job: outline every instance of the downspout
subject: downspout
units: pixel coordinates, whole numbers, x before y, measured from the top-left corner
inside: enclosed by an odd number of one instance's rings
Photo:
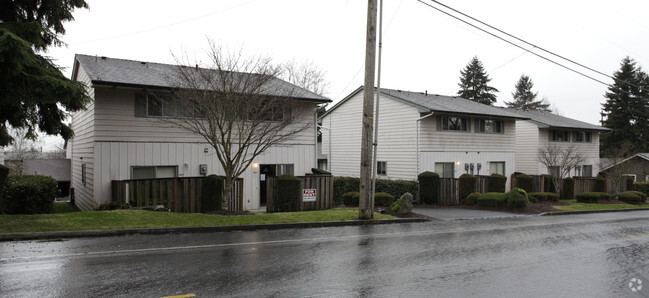
[[[416,130],[416,171],[415,176],[416,178],[419,174],[419,167],[420,163],[419,152],[419,136],[420,124],[420,120],[427,118],[433,115],[434,113],[435,112],[430,112],[430,113],[417,119],[416,121],[417,125]]]

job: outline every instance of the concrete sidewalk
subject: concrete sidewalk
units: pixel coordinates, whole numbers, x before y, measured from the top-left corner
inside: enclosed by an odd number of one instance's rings
[[[485,210],[477,210],[458,208],[413,208],[412,212],[423,215],[435,218],[441,220],[453,220],[472,219],[495,218],[516,217],[527,216],[525,215],[517,214],[505,212],[489,211]]]

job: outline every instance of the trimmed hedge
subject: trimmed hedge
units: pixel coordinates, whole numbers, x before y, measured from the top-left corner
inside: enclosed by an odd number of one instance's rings
[[[577,201],[578,202],[585,203],[589,203],[596,202],[601,199],[604,200],[609,200],[611,196],[607,193],[599,192],[583,192],[585,193],[580,193],[575,196]]]
[[[0,202],[3,195],[3,191],[4,187],[5,186],[9,171],[9,168],[5,167],[4,165],[0,165]],[[0,206],[0,213],[2,210],[2,206]]]
[[[205,177],[202,184],[201,195],[200,197],[201,201],[201,212],[208,212],[217,210],[221,209],[222,202],[223,198],[224,182],[223,178],[213,174]]]
[[[375,201],[374,205],[377,206],[390,206],[394,203],[395,197],[390,194],[383,192],[377,192],[379,193],[375,193]]]
[[[359,192],[348,192],[342,195],[342,201],[345,206],[358,206],[359,202],[360,194]]]
[[[292,212],[300,210],[302,197],[302,185],[301,187],[302,180],[292,175],[285,174],[278,177],[275,181],[275,188],[273,191],[273,210],[267,210],[267,212]]]
[[[477,205],[483,207],[499,207],[505,205],[507,202],[507,198],[505,193],[501,193],[491,192],[490,193],[486,193],[481,195],[477,198]]]
[[[499,174],[491,174],[488,178],[488,192],[505,192],[506,188],[507,177]]]
[[[527,192],[519,188],[515,188],[506,193],[507,205],[510,208],[520,208],[525,207],[529,204],[529,200],[527,194]]]
[[[574,199],[574,195],[575,179],[568,177],[563,180],[562,198],[565,199]]]
[[[649,182],[635,182],[632,190],[641,192],[647,194],[649,194]]]
[[[384,192],[389,194],[396,198],[408,192],[413,194],[417,193],[417,181],[399,180],[376,179],[376,193]],[[334,177],[333,195],[334,199],[334,204],[338,206],[343,205],[347,205],[350,203],[343,198],[346,193],[353,192],[358,192],[360,188],[360,179],[351,177]],[[354,204],[358,205],[358,200],[355,200]]]
[[[516,181],[515,186],[515,187],[520,188],[530,193],[533,189],[533,177],[522,173],[518,173],[514,175]]]
[[[647,196],[645,193],[638,191],[626,191],[618,194],[617,196],[619,200],[625,202],[635,204],[641,203],[645,203],[647,200]]]
[[[421,202],[425,204],[433,204],[438,202],[439,189],[440,185],[440,178],[438,174],[433,172],[425,171],[427,172],[420,173],[418,176],[420,195]]]
[[[476,205],[477,203],[477,198],[481,196],[481,193],[477,192],[476,192],[469,194],[461,204],[468,205]]]
[[[477,177],[469,174],[464,174],[459,177],[459,202],[463,202],[469,194],[475,192],[476,188],[477,181]]]
[[[598,176],[595,182],[595,192],[603,193],[607,192],[607,181],[606,179]]]
[[[57,182],[53,178],[39,175],[25,175],[23,176],[11,176],[7,178],[6,185],[2,196],[0,196],[0,210],[8,214],[28,214],[53,213],[54,210],[53,203],[56,197],[57,189]]]
[[[528,193],[528,198],[532,201],[558,201],[559,199],[559,195],[555,193],[549,192],[531,192],[533,193]]]

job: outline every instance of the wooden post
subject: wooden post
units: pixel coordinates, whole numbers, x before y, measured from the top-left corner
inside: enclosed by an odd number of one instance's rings
[[[368,0],[367,29],[366,45],[365,68],[364,93],[362,125],[361,161],[360,186],[359,211],[359,219],[370,219],[372,215],[370,204],[372,183],[371,179],[373,164],[372,166],[373,122],[375,66],[376,38],[377,8],[377,0]]]

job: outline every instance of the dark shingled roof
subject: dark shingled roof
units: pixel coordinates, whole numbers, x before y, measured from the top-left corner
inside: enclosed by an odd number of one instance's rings
[[[75,67],[77,64],[85,70],[93,84],[99,84],[138,87],[167,88],[173,87],[169,82],[179,65],[175,65],[147,62],[92,56],[77,54],[75,57]],[[274,91],[272,95],[287,95],[292,97],[310,100],[318,102],[331,102],[328,98],[321,96],[277,78],[274,78],[269,81],[267,90],[283,90],[284,94],[278,94]],[[72,77],[74,78],[76,74],[76,70]]]
[[[491,106],[479,103],[459,97],[446,96],[426,93],[387,89],[381,88],[381,93],[404,101],[435,112],[440,112],[458,114],[466,114],[508,118],[521,119],[528,119],[528,117],[512,113],[503,108]]]
[[[553,113],[547,112],[527,110],[516,109],[512,108],[505,109],[511,112],[511,113],[515,113],[523,117],[527,117],[533,121],[551,128],[579,129],[590,130],[606,131],[610,131],[610,129],[600,126],[591,124],[573,119],[561,116]]]

